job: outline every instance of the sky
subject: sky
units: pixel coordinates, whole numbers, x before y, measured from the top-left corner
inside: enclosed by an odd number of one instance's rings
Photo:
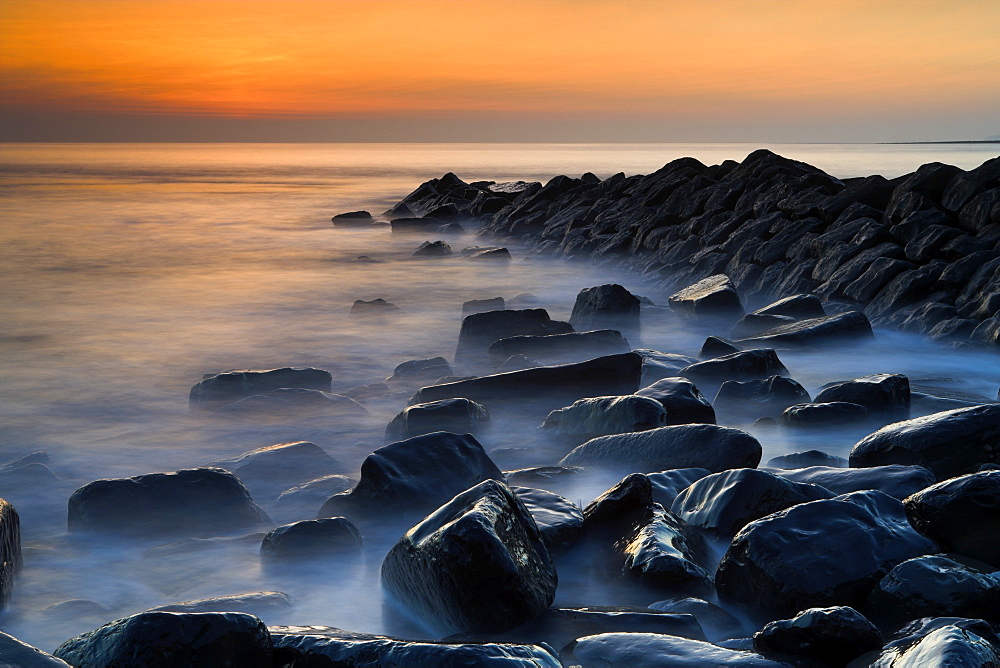
[[[853,142],[975,140],[1000,135],[1000,0],[496,0],[0,0],[0,141],[549,141],[572,142]]]

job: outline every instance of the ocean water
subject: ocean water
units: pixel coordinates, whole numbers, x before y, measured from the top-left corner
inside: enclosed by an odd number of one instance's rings
[[[607,267],[539,258],[510,245],[514,260],[509,266],[478,264],[456,256],[420,261],[409,256],[424,238],[393,235],[386,229],[334,230],[329,216],[358,208],[381,213],[425,180],[452,171],[465,180],[545,180],[557,174],[649,173],[676,157],[693,156],[708,164],[741,159],[759,146],[742,144],[581,145],[319,144],[110,144],[104,145],[0,144],[0,464],[45,449],[56,479],[34,486],[0,481],[0,494],[21,512],[26,564],[0,628],[49,650],[73,634],[155,605],[249,591],[281,589],[298,601],[292,609],[264,618],[268,623],[326,624],[358,631],[435,635],[388,612],[378,585],[378,566],[402,528],[393,526],[366,536],[365,557],[316,572],[274,574],[261,569],[254,545],[238,544],[156,560],[142,554],[150,546],[66,535],[66,499],[90,480],[193,467],[274,443],[312,439],[338,460],[343,474],[356,476],[363,457],[382,443],[385,424],[405,405],[412,387],[369,404],[366,418],[249,423],[188,412],[187,392],[204,374],[229,369],[309,365],[331,370],[336,391],[383,380],[408,359],[453,355],[465,300],[533,293],[555,319],[567,319],[578,290],[614,281],[661,304],[667,298],[639,279]],[[942,348],[908,335],[880,331],[876,342],[837,353],[781,354],[793,376],[813,395],[825,383],[877,372],[899,372],[943,395],[976,401],[995,399],[1000,377],[996,355]],[[930,160],[971,168],[998,154],[995,145],[771,145],[775,152],[819,166],[837,177],[903,174]],[[694,355],[708,332],[651,312],[633,346]],[[768,457],[814,447],[845,456],[859,433],[850,431],[797,434],[754,428]],[[482,438],[486,450],[531,445],[533,424],[495,430]],[[352,301],[380,297],[401,308],[393,318],[359,321],[348,316]],[[95,600],[107,612],[89,617],[58,615],[47,607],[72,599]],[[613,590],[587,601],[568,575],[557,600],[614,605]],[[271,498],[254,498],[279,522],[310,518],[286,516]],[[571,491],[584,504],[602,491],[603,480]],[[446,239],[456,250],[484,242],[471,233]],[[502,469],[522,464],[508,450],[496,457]],[[382,261],[371,265],[353,261],[362,254]]]

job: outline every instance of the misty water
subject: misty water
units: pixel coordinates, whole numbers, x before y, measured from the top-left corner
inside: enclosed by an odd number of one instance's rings
[[[268,624],[323,624],[358,631],[434,636],[435,632],[386,609],[377,580],[381,559],[406,526],[363,527],[364,555],[314,568],[263,569],[258,556],[259,538],[152,551],[159,544],[66,533],[66,501],[75,489],[95,479],[195,467],[275,443],[309,439],[339,461],[340,473],[356,477],[364,456],[383,444],[384,428],[417,387],[401,386],[390,396],[367,402],[368,417],[256,421],[188,412],[188,391],[204,374],[230,369],[312,365],[332,372],[334,392],[384,380],[403,360],[454,355],[464,300],[533,293],[554,319],[567,320],[579,289],[615,281],[661,305],[668,296],[641,278],[604,266],[539,257],[506,243],[515,259],[508,265],[472,262],[459,256],[419,261],[409,256],[425,237],[395,236],[385,227],[360,230],[333,229],[330,215],[359,208],[381,213],[425,180],[452,171],[465,180],[545,180],[557,174],[649,173],[674,158],[691,155],[708,164],[744,157],[758,145],[0,145],[0,221],[2,236],[0,465],[37,450],[47,451],[56,480],[2,482],[0,493],[21,513],[25,565],[0,628],[45,650],[112,619],[168,603],[261,590],[285,591],[297,601],[293,608],[263,617]],[[824,383],[880,372],[907,373],[915,389],[968,401],[993,401],[1000,383],[1000,364],[995,354],[947,348],[909,335],[879,330],[873,343],[817,352],[779,353],[790,374],[813,396]],[[894,177],[935,159],[969,169],[996,155],[996,146],[771,145],[780,154],[814,164],[841,178],[878,173]],[[480,439],[502,469],[555,462],[533,434],[538,421],[504,418]],[[720,414],[720,423],[747,428],[763,442],[763,462],[780,454],[814,448],[844,457],[864,430],[796,432],[754,427]],[[650,308],[631,346],[694,356],[709,332]],[[612,587],[597,588],[566,564],[555,603],[602,605],[636,602]],[[277,506],[275,489],[251,488],[255,499],[278,524],[313,517],[317,511]],[[349,318],[352,301],[379,297],[401,307],[391,318]],[[560,492],[584,505],[616,480],[595,476]],[[98,602],[107,612],[62,614],[48,607],[75,598]],[[445,237],[455,250],[485,242],[470,233]],[[353,261],[362,254],[382,261],[371,265]]]

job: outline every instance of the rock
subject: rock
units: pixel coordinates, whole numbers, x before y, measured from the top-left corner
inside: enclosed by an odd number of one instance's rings
[[[840,468],[846,468],[848,463],[846,458],[836,456],[817,450],[810,450],[799,452],[791,453],[773,458],[766,463],[767,467],[783,469],[796,469],[817,466]]]
[[[838,402],[847,402],[864,406],[871,414],[906,414],[910,406],[910,390],[908,377],[901,374],[875,374],[848,381],[841,382],[825,387],[815,398],[815,403]]]
[[[543,366],[541,362],[523,355],[513,355],[500,363],[496,368],[496,373],[504,373],[512,371],[519,371]]]
[[[495,367],[514,355],[522,355],[546,364],[572,363],[601,356],[629,352],[631,348],[628,342],[617,330],[597,330],[593,331],[537,336],[517,336],[500,339],[491,344],[488,353]]]
[[[243,453],[234,458],[213,462],[207,466],[225,469],[234,474],[247,485],[271,488],[277,487],[275,491],[325,475],[333,473],[341,468],[341,464],[313,442],[299,441],[268,446]]]
[[[660,403],[666,411],[666,425],[673,425],[693,423],[716,424],[715,410],[711,404],[691,381],[681,377],[667,377],[659,380],[637,391],[635,395],[654,399]]]
[[[478,251],[467,256],[467,259],[508,262],[512,260],[511,254],[507,248],[490,248],[484,250]]]
[[[740,316],[745,312],[735,287],[729,277],[723,274],[717,274],[704,279],[673,294],[668,299],[670,307],[679,313],[698,318],[735,318]]]
[[[797,320],[823,317],[827,315],[819,298],[810,294],[796,294],[777,301],[752,313],[756,315],[774,315],[791,317]]]
[[[815,428],[868,423],[871,418],[869,411],[863,406],[853,403],[838,401],[832,401],[821,403],[804,403],[791,406],[784,410],[780,417],[782,423],[790,426]]]
[[[806,502],[832,498],[834,493],[816,485],[794,482],[764,471],[744,468],[726,471],[701,478],[679,493],[672,503],[670,509],[688,524],[725,536],[732,536],[749,523],[778,511]]]
[[[646,349],[637,349],[632,351],[642,357],[642,375],[641,382],[644,387],[664,378],[677,377],[682,369],[699,361],[698,358]]]
[[[391,393],[391,388],[385,382],[378,382],[354,387],[342,392],[342,396],[346,396],[358,402],[366,402],[378,398],[383,397]]]
[[[384,446],[369,454],[362,464],[360,481],[352,490],[332,497],[320,509],[318,517],[379,515],[404,511],[425,512],[438,506],[465,490],[486,480],[502,480],[503,476],[477,440],[470,434],[461,435],[438,432],[408,439]]]
[[[354,211],[340,214],[333,216],[331,220],[335,227],[365,227],[370,226],[374,223],[374,219],[368,211]]]
[[[385,382],[401,382],[435,380],[442,377],[452,375],[452,370],[446,359],[442,357],[433,357],[435,358],[409,360],[396,366],[391,377],[387,378]]]
[[[299,388],[282,388],[257,394],[217,407],[214,412],[218,414],[244,416],[261,419],[279,418],[289,416],[362,416],[368,414],[366,409],[354,400],[348,397],[318,390]]]
[[[948,617],[918,620],[900,631],[900,638],[886,645],[878,655],[872,655],[870,665],[874,668],[905,668],[912,666],[943,668],[958,666],[965,668],[989,668],[1000,664],[1000,639],[986,621]]]
[[[845,665],[853,659],[867,652],[880,650],[883,643],[882,635],[870,621],[855,609],[844,605],[824,608],[810,608],[799,613],[793,618],[770,622],[753,636],[753,649],[763,654],[778,653],[810,658],[828,664]]]
[[[858,469],[852,468],[842,468],[818,465],[805,468],[785,470],[773,470],[772,473],[796,482],[814,484],[828,489],[836,494],[843,494],[866,490],[877,490],[901,501],[913,493],[935,483],[935,477],[929,470],[921,466],[891,465]]]
[[[356,263],[367,264],[371,264],[383,262],[379,260],[366,255],[361,255],[357,257],[352,261]]]
[[[219,613],[236,612],[259,616],[280,613],[291,609],[293,602],[291,597],[287,593],[272,591],[264,591],[202,599],[158,606],[147,611],[148,612],[201,613]]]
[[[578,443],[600,436],[642,431],[662,426],[666,423],[666,412],[662,405],[654,399],[632,395],[580,399],[569,406],[550,412],[539,428],[543,430]]]
[[[408,217],[393,218],[390,222],[392,233],[409,233],[413,234],[420,233],[437,232],[446,222],[437,218],[427,216],[422,218]]]
[[[68,501],[68,527],[70,532],[85,531],[124,535],[145,536],[171,535],[201,537],[218,536],[240,530],[260,528],[270,523],[268,517],[252,500],[247,489],[235,475],[220,468],[182,469],[172,473],[153,473],[126,478],[96,480],[76,490]]]
[[[776,375],[787,375],[788,371],[780,361],[773,349],[752,349],[730,354],[717,358],[696,363],[682,369],[678,375],[697,381],[721,383],[726,380],[746,380],[770,377]]]
[[[14,579],[22,567],[22,556],[20,534],[20,517],[12,504],[0,498],[0,611],[5,607],[11,596]]]
[[[799,383],[792,379],[776,375],[763,379],[744,381],[727,380],[720,387],[713,402],[715,409],[725,414],[754,418],[765,416],[776,417],[789,407],[799,403],[809,401],[809,395]]]
[[[698,358],[703,360],[716,358],[738,352],[742,350],[740,346],[730,340],[715,336],[708,336],[698,354]]]
[[[639,328],[640,300],[621,285],[615,284],[606,284],[582,290],[577,296],[569,322],[575,328],[582,330],[590,330],[610,327],[616,329],[634,330]]]
[[[212,668],[219,666],[245,666],[249,668],[272,668],[272,642],[266,627],[256,616],[240,613],[198,613],[145,612],[120,619],[66,641],[53,654],[77,668],[95,668],[107,666],[158,668],[181,666]]]
[[[479,313],[498,310],[506,310],[504,298],[500,297],[485,299],[464,301],[462,307],[462,317],[475,313]]]
[[[755,346],[771,346],[781,348],[793,348],[806,346],[821,345],[844,340],[869,339],[874,337],[869,320],[863,313],[856,311],[850,311],[823,317],[807,319],[779,326],[762,334],[737,341],[736,344],[747,344]]]
[[[551,555],[558,555],[566,552],[575,545],[583,530],[584,519],[581,509],[564,497],[549,491],[525,487],[512,486],[511,488],[529,511],[541,534],[542,540]]]
[[[492,410],[496,404],[515,404],[520,415],[539,413],[543,416],[554,409],[580,399],[589,397],[632,394],[637,390],[642,366],[642,358],[633,352],[619,355],[607,356],[573,364],[535,368],[498,374],[421,388],[411,399],[411,403],[420,403],[454,397],[465,397],[486,405]]]
[[[266,559],[277,560],[326,559],[341,557],[352,554],[360,554],[362,543],[360,534],[355,526],[343,516],[300,521],[275,528],[264,537],[260,549],[261,556]]]
[[[584,475],[586,471],[583,467],[538,466],[505,471],[507,483],[511,486],[534,487],[559,492],[566,490],[575,493],[575,486]]]
[[[412,254],[413,257],[440,257],[454,254],[449,244],[441,240],[432,242],[428,241],[423,242]]]
[[[350,313],[353,316],[383,315],[395,312],[400,310],[398,306],[382,298],[377,298],[369,301],[357,300],[353,303]]]
[[[9,634],[0,631],[0,668],[69,668],[69,664],[17,639]]]
[[[500,339],[525,335],[538,336],[550,334],[562,334],[572,332],[574,328],[568,323],[552,320],[544,309],[490,311],[472,314],[463,318],[456,354],[456,361],[469,362],[484,360],[491,345]]]
[[[890,464],[916,464],[928,467],[940,480],[973,471],[984,463],[1000,463],[1000,450],[995,446],[1000,436],[1000,404],[987,404],[941,412],[885,426],[856,443],[850,453],[850,467],[866,467]]]
[[[735,325],[730,329],[729,335],[734,338],[738,339],[750,337],[765,333],[780,326],[796,322],[796,319],[788,316],[750,313],[745,315],[737,321]]]
[[[406,640],[391,637],[345,631],[331,627],[313,626],[298,627],[278,626],[270,628],[276,656],[282,658],[285,666],[315,666],[319,668],[338,666],[401,666],[447,668],[460,668],[468,666],[486,666],[501,668],[561,668],[562,663],[545,648],[522,644],[433,642],[424,640]]]
[[[276,499],[278,507],[299,508],[310,507],[314,508],[320,505],[331,496],[351,488],[357,483],[357,479],[344,475],[326,475],[289,488],[281,492]]]
[[[880,492],[864,491],[797,505],[750,523],[735,536],[720,564],[716,576],[716,583],[721,602],[739,607],[758,623],[793,615],[806,608],[839,605],[859,607],[872,587],[895,566],[907,559],[935,551],[934,544],[914,531],[908,524],[900,502]]]
[[[593,439],[577,447],[558,463],[563,466],[603,466],[611,469],[650,472],[681,468],[704,468],[714,472],[735,468],[755,468],[759,462],[762,450],[759,442],[748,433],[735,429],[705,424],[690,424],[664,427],[643,432],[606,436]]]
[[[939,543],[943,549],[987,563],[996,568],[1000,568],[1000,470],[987,470],[946,480],[917,491],[904,500],[907,516],[916,529]]]
[[[924,617],[953,616],[971,618],[981,618],[993,621],[1000,620],[1000,574],[987,564],[951,555],[938,554],[913,558],[898,565],[889,572],[868,595],[865,608],[871,618],[881,624],[894,627]]]
[[[685,614],[694,616],[709,639],[733,637],[741,632],[741,622],[721,607],[700,598],[686,597],[669,599],[650,604],[650,609],[677,614]],[[674,632],[672,635],[681,635]]]
[[[556,573],[535,522],[522,502],[503,482],[488,480],[460,494],[408,531],[389,552],[382,565],[382,584],[390,595],[437,628],[453,632],[503,633],[540,614],[552,603],[556,587]]]
[[[248,397],[283,388],[301,388],[330,392],[332,377],[328,371],[312,368],[297,368],[285,367],[268,370],[235,370],[214,374],[206,374],[205,378],[190,389],[189,403],[192,408],[211,409]]]
[[[489,425],[490,419],[489,413],[485,407],[471,399],[456,398],[411,405],[395,416],[386,428],[385,435],[386,442],[402,440],[434,432],[450,432],[458,434],[483,432]]]
[[[561,656],[565,664],[587,668],[599,668],[625,666],[632,668],[666,668],[696,666],[763,668],[788,668],[791,664],[769,660],[756,653],[727,649],[706,642],[657,633],[606,633],[579,638],[562,652]]]
[[[702,468],[682,468],[647,474],[652,490],[653,501],[660,504],[666,508],[669,508],[678,494],[696,481],[701,479],[710,474],[709,470]]]

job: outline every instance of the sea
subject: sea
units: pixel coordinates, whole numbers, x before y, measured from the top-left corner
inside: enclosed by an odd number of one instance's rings
[[[970,169],[999,154],[993,144],[0,144],[0,466],[37,451],[47,452],[50,476],[28,482],[0,472],[0,494],[20,512],[25,560],[12,599],[0,616],[0,629],[49,651],[74,634],[157,605],[253,591],[281,590],[295,599],[293,607],[264,616],[268,624],[319,624],[366,632],[435,636],[384,600],[377,574],[382,557],[400,533],[397,526],[365,537],[365,555],[316,570],[272,572],[262,568],[253,540],[149,554],[150,545],[66,533],[66,502],[74,490],[92,480],[196,467],[272,444],[307,439],[326,449],[346,475],[356,476],[365,455],[383,444],[383,429],[410,396],[403,390],[370,403],[368,417],[250,424],[189,411],[188,390],[206,374],[230,369],[312,365],[333,373],[333,392],[382,381],[405,360],[454,355],[463,301],[529,293],[557,319],[567,320],[578,290],[614,281],[660,305],[667,301],[652,282],[612,267],[539,256],[512,243],[510,264],[476,263],[461,257],[460,248],[488,243],[471,231],[445,239],[457,253],[429,261],[410,257],[423,238],[393,235],[386,226],[363,229],[334,228],[331,215],[362,209],[378,215],[426,180],[452,172],[467,181],[545,181],[558,174],[646,174],[677,158],[691,156],[709,165],[742,158],[761,147],[843,178],[880,174],[893,178],[934,160]],[[879,331],[875,343],[830,353],[781,354],[792,375],[813,396],[823,384],[877,372],[905,372],[914,384],[961,400],[995,401],[1000,376],[996,354],[944,347],[907,334]],[[846,430],[803,435],[737,424],[762,441],[765,458],[815,447],[844,457],[859,434]],[[646,324],[633,346],[695,356],[707,333],[662,316]],[[525,432],[499,430],[480,439],[502,468],[516,468]],[[386,299],[400,307],[393,317],[362,321],[349,315],[354,300]],[[615,592],[605,589],[591,601],[568,575],[556,601],[615,605]],[[271,498],[254,499],[279,523],[309,518],[284,514]],[[573,500],[584,504],[604,490],[594,486],[574,490]]]

